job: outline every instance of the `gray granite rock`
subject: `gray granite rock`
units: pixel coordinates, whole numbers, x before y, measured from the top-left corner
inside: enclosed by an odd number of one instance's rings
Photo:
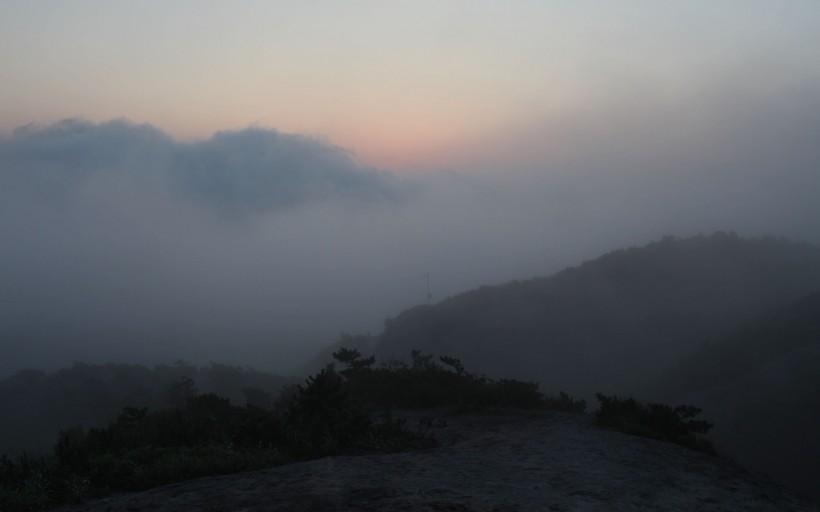
[[[67,511],[203,511],[475,511],[490,512],[525,511],[815,511],[819,509],[764,477],[749,473],[732,462],[669,444],[596,428],[588,416],[554,412],[446,416],[447,426],[436,432],[437,447],[394,454],[374,454],[331,457],[254,472],[194,480],[127,495],[120,495],[60,510]]]

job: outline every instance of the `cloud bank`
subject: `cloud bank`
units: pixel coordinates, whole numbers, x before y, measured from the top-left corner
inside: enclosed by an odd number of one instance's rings
[[[228,215],[242,216],[292,208],[312,201],[332,198],[365,200],[396,199],[401,187],[391,175],[360,167],[349,154],[342,149],[307,136],[280,133],[275,130],[254,128],[231,132],[219,132],[209,139],[190,143],[179,143],[151,125],[137,125],[123,119],[97,124],[70,118],[52,125],[19,127],[0,147],[5,169],[0,175],[5,190],[25,189],[29,194],[69,197],[96,181],[118,177],[160,187],[182,199],[194,200]]]
[[[680,236],[730,229],[747,236],[771,234],[820,243],[820,166],[820,100],[815,93],[737,97],[732,102],[655,104],[648,100],[582,115],[575,113],[485,141],[476,150],[477,164],[407,178],[362,166],[344,150],[317,139],[258,128],[219,133],[206,140],[181,143],[154,127],[119,120],[98,124],[75,120],[21,128],[0,139],[0,375],[24,367],[55,367],[75,360],[161,362],[183,358],[195,362],[217,361],[289,372],[342,332],[378,331],[384,319],[426,299],[424,274],[429,272],[434,300],[481,285],[545,275],[619,247],[644,243],[668,233]]]
[[[329,307],[326,300],[336,294],[313,265],[332,268],[334,247],[344,239],[341,225],[328,229],[338,215],[361,216],[380,206],[399,205],[413,194],[412,188],[390,174],[359,166],[345,151],[313,138],[257,128],[220,133],[205,141],[179,143],[156,128],[120,120],[99,124],[66,119],[53,125],[23,127],[0,141],[0,239],[6,249],[0,253],[2,357],[7,366],[64,364],[76,359],[138,359],[177,358],[252,361],[254,356],[242,352],[248,345],[270,357],[265,367],[291,363],[300,343],[331,335],[322,318],[311,318]]]

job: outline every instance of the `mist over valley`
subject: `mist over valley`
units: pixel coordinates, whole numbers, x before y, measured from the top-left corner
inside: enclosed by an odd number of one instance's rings
[[[815,145],[778,134],[783,161],[749,164],[745,149],[764,143],[753,138],[737,148],[727,145],[701,173],[682,173],[693,164],[673,153],[663,165],[636,160],[630,167],[615,156],[641,140],[644,130],[590,162],[590,153],[579,148],[574,162],[564,155],[552,174],[534,174],[520,167],[497,173],[452,170],[416,175],[399,175],[361,165],[348,153],[319,139],[258,128],[222,133],[197,142],[178,142],[158,129],[121,120],[98,124],[70,119],[56,124],[21,128],[0,140],[0,233],[5,249],[0,256],[3,343],[0,371],[6,375],[26,367],[57,368],[76,361],[130,361],[154,364],[184,359],[201,364],[216,361],[292,373],[342,333],[380,333],[386,320],[406,308],[427,302],[426,275],[434,302],[475,287],[547,275],[617,248],[645,244],[669,234],[682,237],[733,229],[744,236],[776,235],[817,244],[817,172],[806,165],[816,152]]]

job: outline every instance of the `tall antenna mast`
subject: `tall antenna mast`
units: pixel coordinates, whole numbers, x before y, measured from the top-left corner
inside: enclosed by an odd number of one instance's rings
[[[431,301],[432,296],[430,292],[430,277],[429,272],[425,272],[424,276],[426,281],[426,304],[429,305]]]

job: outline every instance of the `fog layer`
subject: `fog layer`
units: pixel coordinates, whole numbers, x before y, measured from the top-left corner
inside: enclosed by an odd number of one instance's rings
[[[121,120],[98,124],[77,120],[21,128],[0,139],[0,375],[25,367],[54,367],[75,361],[217,361],[288,372],[343,332],[379,331],[385,318],[426,300],[425,273],[429,273],[433,301],[479,285],[548,274],[619,247],[645,243],[666,233],[680,236],[730,229],[747,236],[771,234],[820,243],[820,167],[820,98],[814,93],[748,95],[728,105],[715,100],[694,111],[688,104],[620,106],[580,116],[576,111],[522,131],[480,142],[473,163],[423,174],[400,175],[360,165],[351,154],[320,139],[260,128],[218,133],[205,141],[179,142],[156,128]]]

